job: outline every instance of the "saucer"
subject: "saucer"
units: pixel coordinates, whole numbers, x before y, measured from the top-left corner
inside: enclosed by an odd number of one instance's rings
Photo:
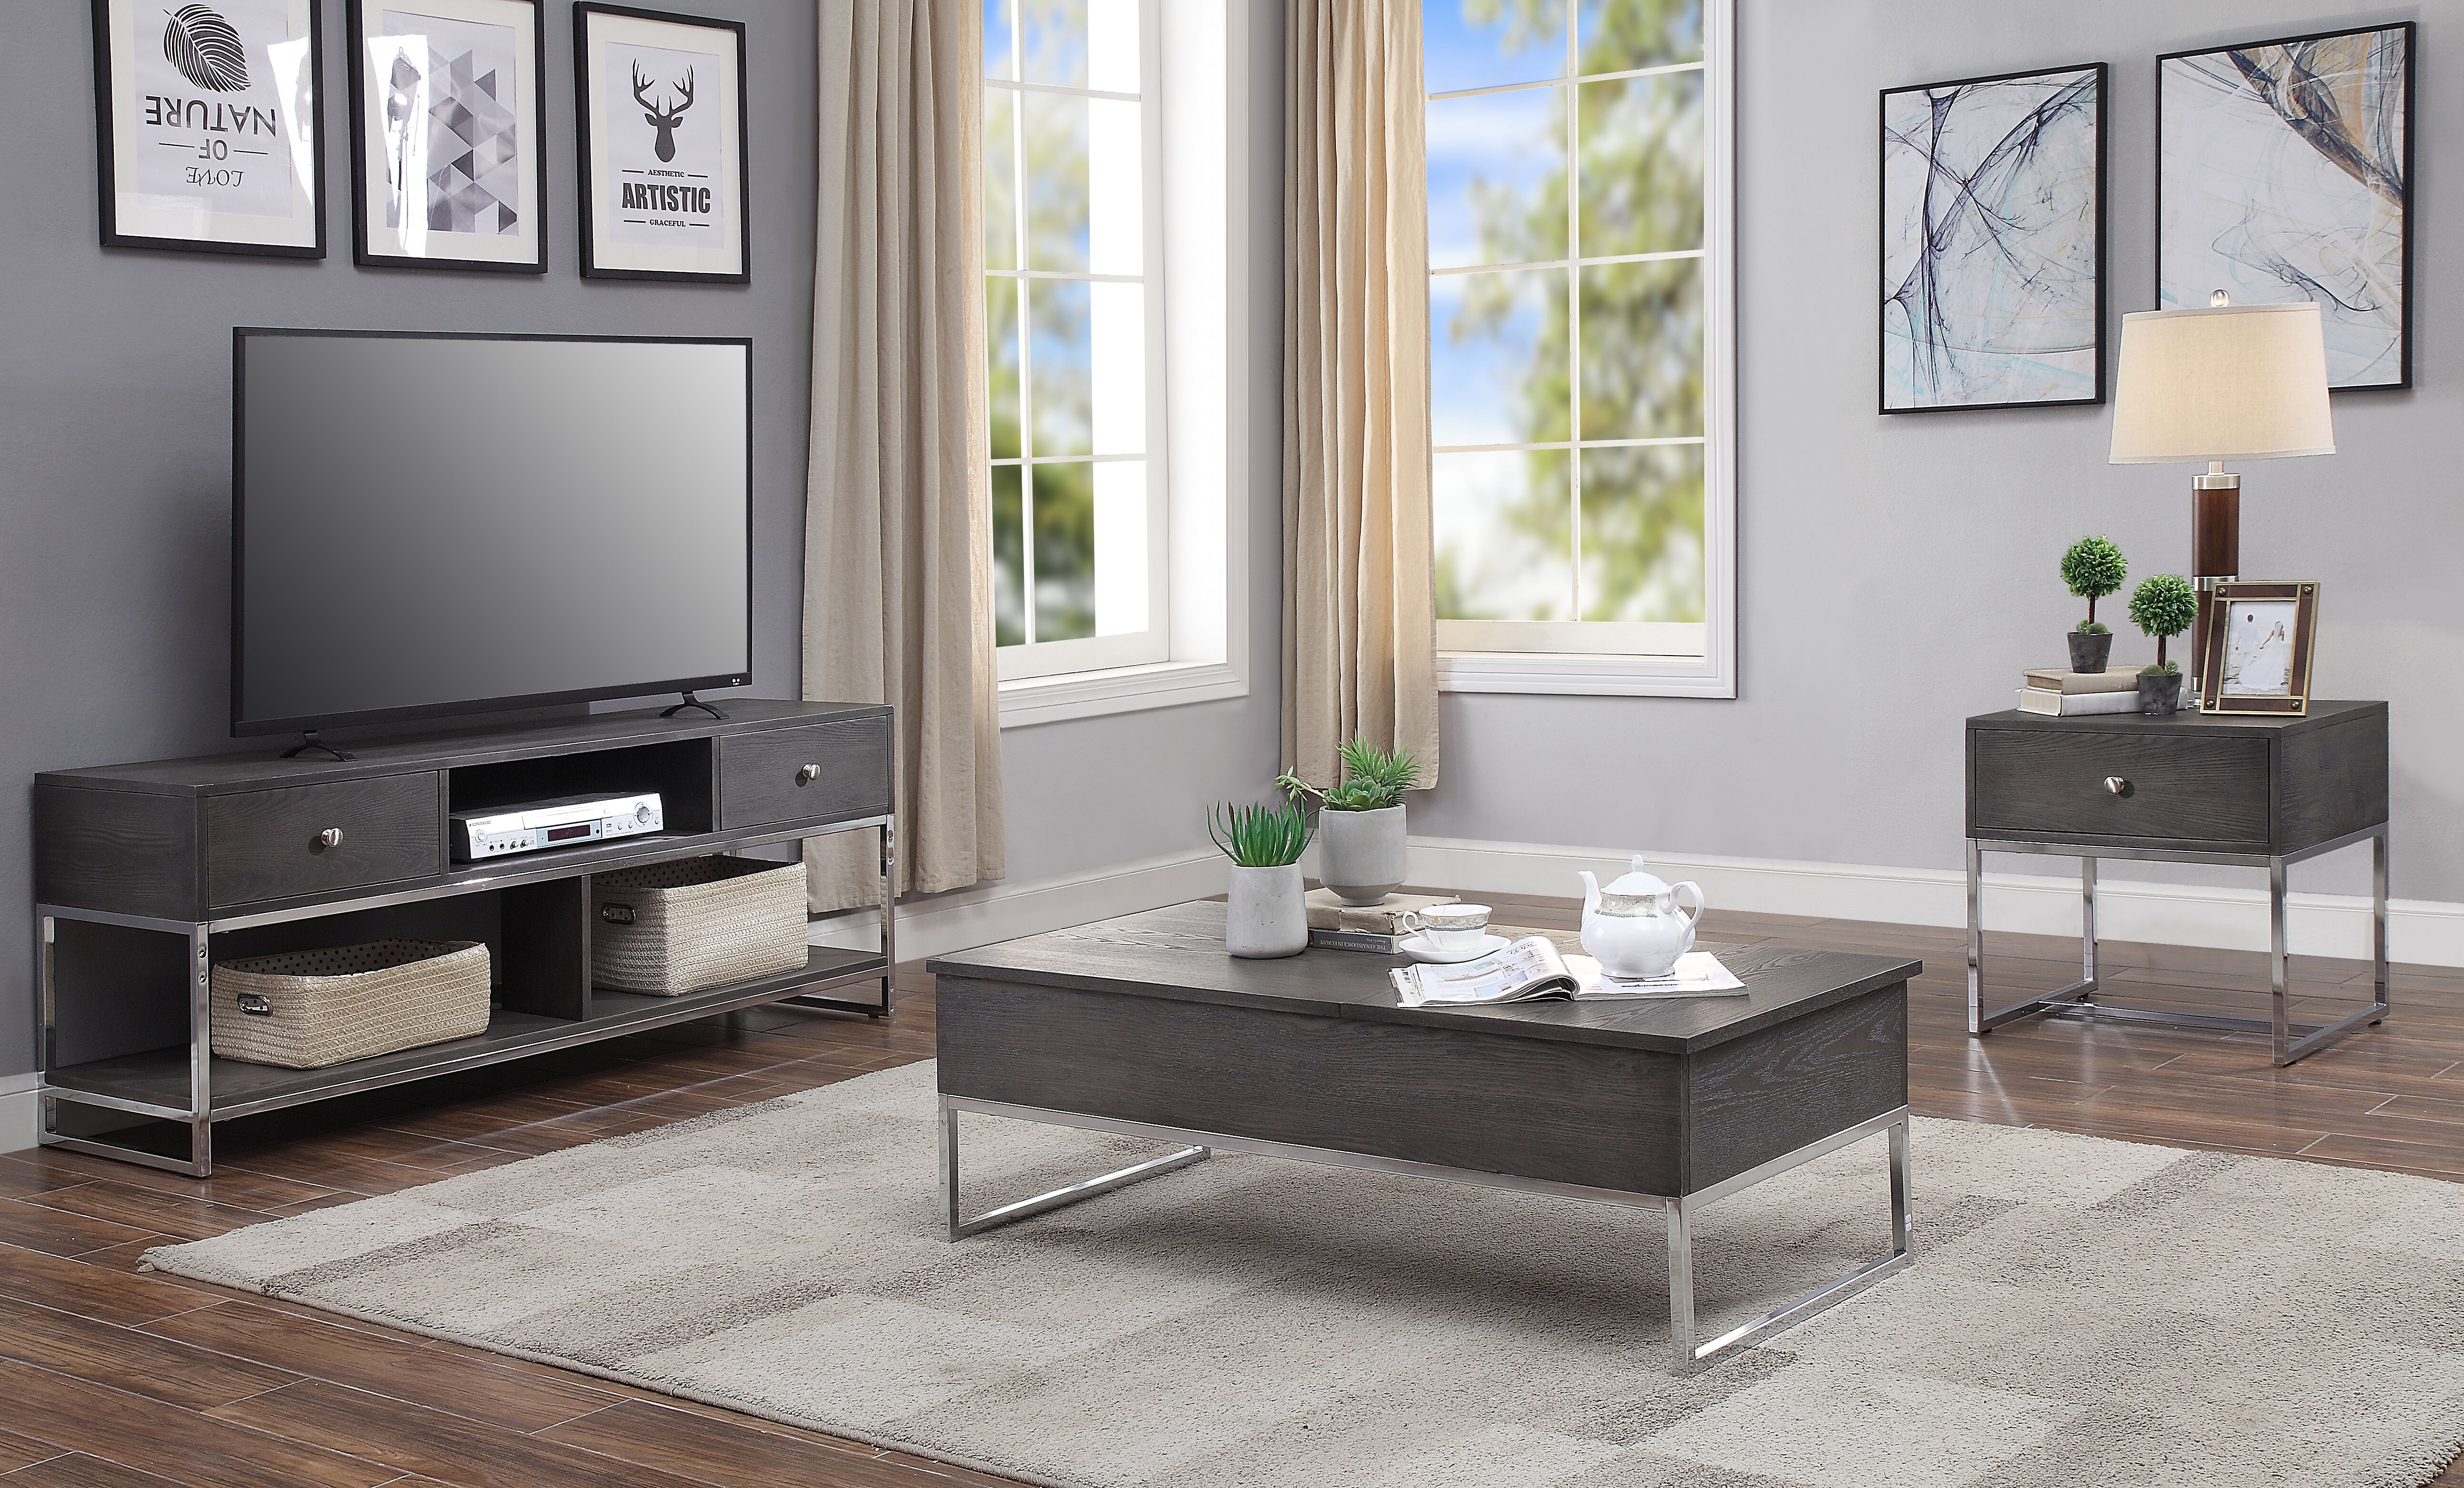
[[[1506,948],[1510,943],[1507,938],[1491,933],[1485,933],[1473,946],[1461,950],[1441,950],[1429,943],[1423,933],[1414,933],[1397,942],[1397,950],[1417,962],[1441,964],[1450,964],[1469,961]]]

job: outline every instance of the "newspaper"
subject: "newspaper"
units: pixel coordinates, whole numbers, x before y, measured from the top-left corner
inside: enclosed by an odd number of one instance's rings
[[[1594,958],[1562,954],[1550,939],[1535,935],[1517,940],[1503,949],[1465,963],[1419,964],[1394,968],[1391,975],[1404,1007],[1484,1005],[1548,999],[1602,1000],[1684,997],[1744,993],[1744,984],[1709,952],[1696,951],[1681,956],[1668,976],[1639,981],[1609,977]]]

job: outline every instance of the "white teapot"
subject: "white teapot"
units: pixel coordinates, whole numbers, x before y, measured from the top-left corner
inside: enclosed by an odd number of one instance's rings
[[[1629,980],[1664,977],[1694,943],[1696,928],[1706,902],[1700,886],[1689,880],[1671,886],[1644,870],[1644,860],[1639,854],[1632,858],[1632,871],[1602,889],[1589,870],[1579,873],[1586,891],[1581,924],[1581,944],[1611,977]],[[1680,895],[1691,893],[1693,911],[1686,914],[1679,904]]]

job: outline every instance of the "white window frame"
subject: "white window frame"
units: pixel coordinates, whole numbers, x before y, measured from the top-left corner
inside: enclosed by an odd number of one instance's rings
[[[1247,28],[1232,24],[1242,0],[1141,0],[1147,235],[1145,245],[1150,366],[1162,371],[1147,388],[1150,633],[1002,648],[999,699],[1003,728],[1244,696],[1249,690],[1249,321],[1247,225],[1258,205],[1250,200]]]
[[[1451,692],[1554,693],[1734,699],[1737,695],[1736,631],[1736,504],[1735,0],[1704,0],[1705,237],[1702,254],[1705,310],[1704,555],[1705,616],[1704,623],[1438,621],[1438,685]],[[1554,264],[1569,271],[1570,293],[1579,292],[1579,266],[1595,260],[1573,257]],[[1584,440],[1585,445],[1667,443],[1671,440]],[[1570,24],[1568,79],[1573,78],[1577,40]],[[1575,136],[1570,127],[1567,147],[1572,180]],[[1564,447],[1540,445],[1480,446],[1483,450]],[[1579,191],[1568,190],[1570,214],[1578,211]],[[1580,246],[1570,220],[1569,250]],[[1644,75],[1678,69],[1639,69]]]

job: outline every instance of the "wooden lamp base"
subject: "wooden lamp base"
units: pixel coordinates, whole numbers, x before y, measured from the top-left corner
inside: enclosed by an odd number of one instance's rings
[[[2199,600],[2193,624],[2189,663],[2183,670],[2191,677],[2185,690],[2198,697],[2196,672],[2206,655],[2213,588],[2218,581],[2238,578],[2239,500],[2240,476],[2223,470],[2220,462],[2212,462],[2209,471],[2193,478],[2193,585]]]

